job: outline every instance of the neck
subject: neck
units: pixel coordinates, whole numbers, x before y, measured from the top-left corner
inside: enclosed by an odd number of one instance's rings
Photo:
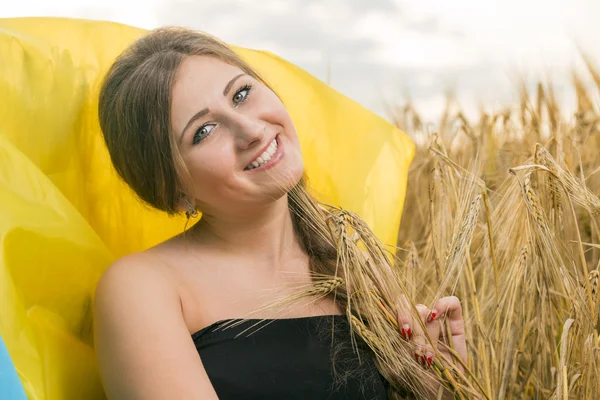
[[[273,203],[247,210],[242,214],[230,214],[226,215],[213,213],[204,213],[201,220],[193,228],[196,234],[208,243],[232,254],[237,254],[250,257],[254,260],[263,261],[272,266],[281,265],[281,261],[299,255],[301,251],[301,246],[296,237],[293,226],[292,217],[288,207],[288,197],[284,196]]]

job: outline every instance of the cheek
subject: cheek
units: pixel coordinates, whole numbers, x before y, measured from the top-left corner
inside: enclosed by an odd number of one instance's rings
[[[233,167],[233,159],[225,154],[221,151],[214,150],[212,151],[192,151],[188,157],[184,160],[193,180],[196,191],[200,192],[205,191],[209,188],[212,190],[217,187],[216,182],[220,182],[227,178],[227,171],[231,171]]]
[[[261,92],[257,97],[255,104],[260,115],[260,118],[273,125],[283,126],[287,130],[292,130],[289,128],[293,128],[293,124],[290,116],[286,108],[279,98],[271,91],[265,88],[265,91]]]
[[[272,124],[280,127],[281,131],[280,133],[286,138],[290,145],[299,146],[299,138],[296,130],[292,120],[289,114],[285,108],[281,107],[273,111],[272,115]]]
[[[289,114],[285,108],[278,112],[277,117],[280,123],[283,128],[283,133],[286,138],[294,146],[300,146],[299,138],[294,124]]]

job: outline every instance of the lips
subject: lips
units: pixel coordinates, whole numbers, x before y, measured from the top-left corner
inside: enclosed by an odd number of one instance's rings
[[[278,147],[277,136],[269,143],[255,159],[244,168],[244,170],[251,170],[267,164],[272,160],[277,151]]]

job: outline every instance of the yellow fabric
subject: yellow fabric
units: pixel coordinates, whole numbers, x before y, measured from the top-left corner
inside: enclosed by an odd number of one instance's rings
[[[101,138],[96,115],[98,87],[105,72],[120,51],[145,31],[115,23],[54,18],[0,19],[0,335],[4,340],[29,398],[43,400],[104,398],[94,361],[90,311],[93,291],[102,272],[116,257],[151,246],[181,231],[184,224],[182,217],[172,219],[141,204],[117,178]],[[407,137],[388,123],[295,66],[267,52],[234,48],[265,76],[287,105],[298,130],[310,183],[320,200],[356,211],[369,223],[377,235],[387,243],[394,245],[403,205],[408,168],[415,148]]]

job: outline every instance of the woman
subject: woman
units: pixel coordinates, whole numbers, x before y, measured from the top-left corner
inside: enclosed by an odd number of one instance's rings
[[[351,341],[347,302],[332,295],[297,300],[285,309],[285,318],[273,307],[264,307],[273,293],[293,295],[299,286],[311,284],[317,274],[335,275],[336,250],[314,217],[321,208],[306,192],[298,136],[286,108],[266,83],[225,45],[212,37],[185,29],[165,28],[154,31],[137,41],[118,58],[107,75],[100,94],[99,117],[106,143],[117,172],[144,202],[170,214],[185,212],[189,218],[202,211],[202,219],[186,232],[145,251],[118,259],[105,273],[97,288],[95,306],[95,337],[101,375],[109,399],[342,398],[387,398],[387,391],[400,392],[379,375],[372,353],[362,340]],[[425,367],[431,366],[434,352],[427,345],[421,326],[427,326],[434,345],[440,335],[439,313],[452,320],[454,348],[465,357],[464,332],[458,299],[441,298],[434,313],[423,306],[418,310],[426,325],[417,324],[408,313],[398,316],[404,338],[420,344],[418,358]],[[248,335],[248,331],[260,321],[266,322]],[[224,323],[240,322],[225,330]]]

